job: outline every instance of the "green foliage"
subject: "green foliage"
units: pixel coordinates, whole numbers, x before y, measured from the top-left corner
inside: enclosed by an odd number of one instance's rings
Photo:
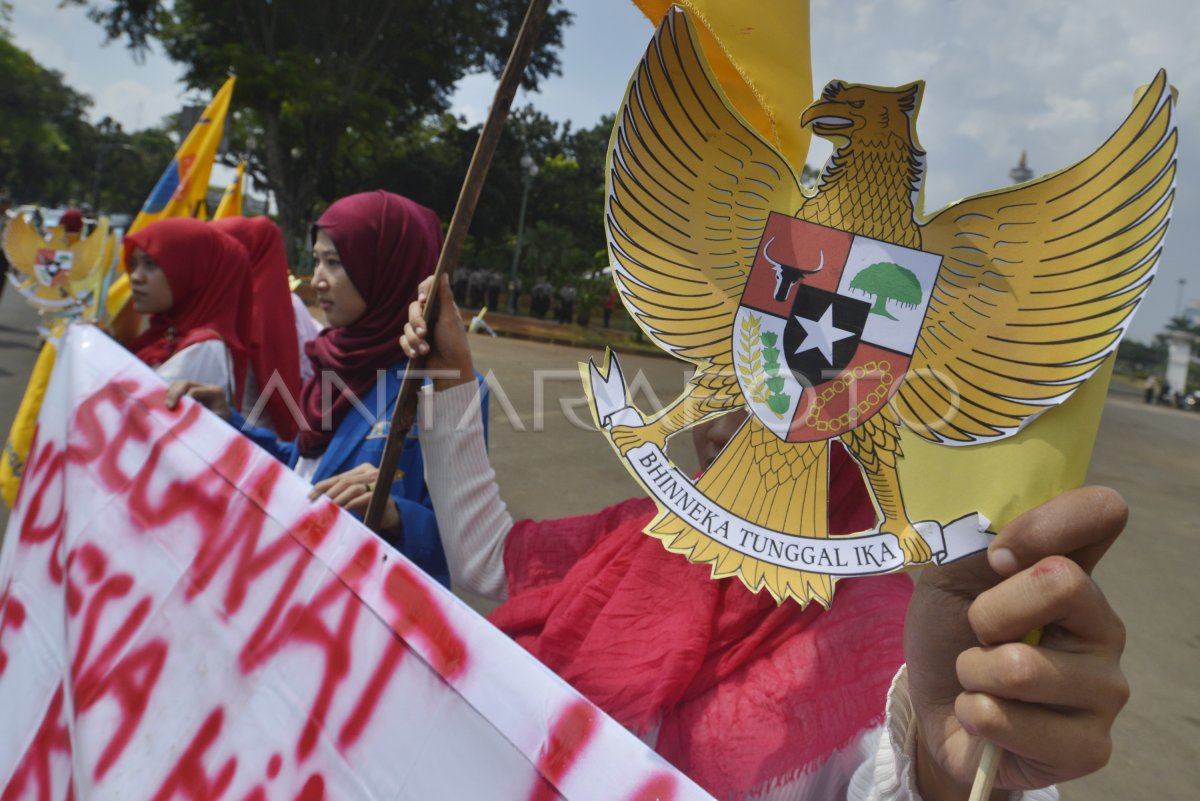
[[[0,129],[0,191],[10,192],[20,203],[34,202],[45,205],[90,204],[104,211],[133,213],[140,207],[173,155],[176,146],[164,130],[151,129],[129,134],[108,117],[93,126],[86,118],[91,99],[65,85],[61,75],[36,63],[28,53],[14,45],[3,24],[7,6],[0,2],[0,105],[4,110],[4,122]]]
[[[65,86],[60,73],[42,68],[29,54],[12,43],[6,31],[0,38],[0,106],[3,110],[3,123],[0,127],[0,186],[22,202],[64,203],[79,192],[81,180],[90,174],[90,151],[84,146],[91,133],[85,116],[91,99]]]
[[[1165,342],[1158,341],[1153,344],[1147,344],[1126,338],[1120,342],[1117,352],[1115,369],[1119,372],[1129,375],[1138,375],[1143,377],[1149,373],[1160,374],[1167,363],[1167,350]]]
[[[318,208],[365,185],[388,188],[421,199],[421,192],[380,180],[387,173],[406,175],[402,163],[414,139],[420,141],[430,120],[446,111],[456,81],[471,72],[486,71],[499,75],[525,10],[525,0],[162,0],[66,0],[84,6],[112,39],[124,39],[136,56],[156,42],[170,58],[183,66],[187,85],[207,93],[216,89],[231,69],[239,78],[232,104],[243,112],[232,150],[247,154],[248,170],[274,192],[285,232],[294,243],[301,241]],[[457,193],[464,171],[444,181],[443,169],[469,155],[463,136],[444,130],[452,141],[445,141],[441,161],[407,176],[430,196]],[[548,15],[524,79],[528,89],[558,69],[557,51],[569,13],[557,9]],[[446,203],[433,204],[448,222]],[[246,147],[251,135],[257,146]]]
[[[850,283],[849,287],[877,297],[869,313],[879,314],[890,319],[896,319],[887,309],[887,302],[892,301],[908,307],[916,306],[924,299],[920,283],[914,273],[900,265],[890,262],[879,262],[871,265],[859,272]]]

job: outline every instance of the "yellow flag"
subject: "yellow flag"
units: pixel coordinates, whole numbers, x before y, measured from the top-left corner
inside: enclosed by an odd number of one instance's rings
[[[0,493],[9,508],[13,507],[36,427],[36,422],[56,358],[56,348],[47,342],[43,347],[35,364],[24,396],[20,404],[8,438],[5,443],[0,461]]]
[[[216,94],[182,144],[126,233],[131,235],[150,223],[169,217],[195,216],[204,203],[215,158],[222,138],[236,78],[231,76]],[[116,319],[128,300],[130,293],[127,276],[122,272],[109,291],[107,302],[109,319]]]
[[[193,216],[203,207],[213,165],[223,134],[236,78],[230,77],[216,94],[182,144],[126,233],[131,234],[151,223],[168,217]],[[48,381],[54,364],[56,349],[47,343],[42,349],[4,446],[0,475],[0,495],[10,507],[15,499]],[[120,269],[107,294],[105,320],[109,321],[109,329],[118,339],[127,340],[136,330],[136,317],[126,308],[130,297],[130,286],[125,271]]]
[[[780,151],[799,173],[809,154],[810,132],[800,124],[801,114],[814,98],[811,94],[812,81],[808,0],[757,0],[753,3],[733,3],[726,0],[633,0],[656,27],[672,4],[684,6],[696,23],[705,57],[724,91],[740,114],[766,139]]]
[[[238,162],[236,176],[226,189],[222,198],[213,216],[212,220],[218,220],[226,217],[243,216],[243,185],[245,165],[243,160]]]

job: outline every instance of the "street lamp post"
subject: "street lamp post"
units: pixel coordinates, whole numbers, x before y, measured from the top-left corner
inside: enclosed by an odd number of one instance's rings
[[[517,295],[516,291],[517,272],[523,240],[523,231],[529,191],[533,179],[539,172],[538,166],[527,150],[520,159],[520,163],[523,173],[523,190],[519,213],[517,234],[510,276],[510,303],[513,314],[517,314]]]

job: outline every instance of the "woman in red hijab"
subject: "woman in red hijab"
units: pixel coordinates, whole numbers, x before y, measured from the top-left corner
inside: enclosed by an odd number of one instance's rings
[[[266,216],[253,217],[229,217],[210,223],[218,230],[238,240],[248,253],[252,294],[252,312],[250,347],[246,390],[240,412],[255,425],[260,425],[259,416],[253,413],[265,388],[269,388],[263,403],[266,418],[260,422],[275,432],[279,439],[287,441],[295,438],[299,430],[298,422],[291,412],[301,388],[300,357],[286,253],[280,228]]]
[[[247,367],[251,317],[249,266],[246,251],[237,241],[202,222],[187,218],[168,218],[151,224],[124,239],[125,261],[130,280],[134,310],[150,316],[148,327],[129,344],[129,349],[167,381],[188,380],[219,386],[227,400],[240,404]]]

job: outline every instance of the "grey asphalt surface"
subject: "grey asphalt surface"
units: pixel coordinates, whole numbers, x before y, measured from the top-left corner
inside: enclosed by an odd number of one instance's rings
[[[1200,564],[1200,415],[1147,406],[1133,392],[1114,389],[1108,398],[1088,481],[1115,487],[1133,509],[1129,526],[1095,572],[1109,599],[1128,626],[1128,643],[1123,664],[1132,686],[1132,699],[1115,726],[1112,762],[1101,772],[1061,787],[1066,800],[1195,799],[1200,781],[1200,606],[1194,569]],[[600,353],[567,347],[474,335],[472,341],[477,370],[493,375],[490,448],[503,495],[515,517],[549,518],[591,512],[640,492],[598,435],[583,424],[588,420],[576,364]],[[7,433],[37,353],[36,317],[10,287],[0,302],[0,428]],[[635,388],[635,400],[643,410],[671,401],[683,387],[686,373],[680,363],[664,358],[621,356],[626,378]],[[686,437],[677,437],[671,453],[685,471],[696,464]],[[0,526],[8,521],[0,503]]]

